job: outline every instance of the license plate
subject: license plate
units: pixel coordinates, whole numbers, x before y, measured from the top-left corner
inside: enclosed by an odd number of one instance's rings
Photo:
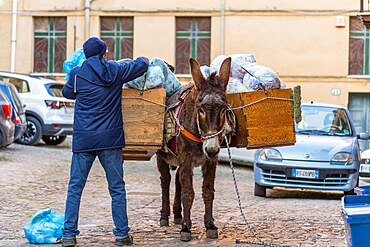
[[[315,179],[319,178],[319,172],[318,170],[314,170],[298,169],[293,169],[292,171],[292,175],[293,177],[302,178],[306,178]]]
[[[370,171],[370,165],[368,164],[361,164],[360,167],[360,172],[364,172],[369,173]]]

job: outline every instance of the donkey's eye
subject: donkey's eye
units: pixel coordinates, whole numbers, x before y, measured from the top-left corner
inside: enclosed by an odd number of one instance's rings
[[[205,117],[206,113],[201,107],[199,110],[199,113],[201,117]]]

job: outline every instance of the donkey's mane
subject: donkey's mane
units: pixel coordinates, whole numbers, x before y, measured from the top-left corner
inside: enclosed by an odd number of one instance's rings
[[[206,81],[208,82],[206,83],[214,87],[221,87],[222,85],[222,83],[224,83],[221,79],[220,77],[216,78],[217,76],[216,77],[216,72],[212,72],[207,78]]]

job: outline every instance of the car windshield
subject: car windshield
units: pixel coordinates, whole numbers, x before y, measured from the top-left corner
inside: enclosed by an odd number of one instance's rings
[[[45,86],[47,90],[48,94],[54,97],[65,97],[62,95],[62,91],[63,85],[61,84],[47,83],[49,84],[45,84]]]
[[[342,108],[338,108],[319,106],[302,106],[302,120],[297,124],[295,124],[295,130],[297,134],[312,135],[350,136],[352,135],[352,131],[346,111]]]

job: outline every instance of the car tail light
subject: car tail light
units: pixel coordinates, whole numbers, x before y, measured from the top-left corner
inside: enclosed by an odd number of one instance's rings
[[[65,102],[61,101],[55,101],[49,100],[45,100],[45,102],[47,106],[48,107],[52,109],[59,109],[66,106]]]
[[[15,114],[15,118],[14,116],[13,123],[16,124],[21,124],[21,119],[20,119],[18,114],[16,112]]]
[[[12,114],[12,108],[11,104],[3,104],[2,107],[4,114],[4,115],[6,119],[10,119]]]

